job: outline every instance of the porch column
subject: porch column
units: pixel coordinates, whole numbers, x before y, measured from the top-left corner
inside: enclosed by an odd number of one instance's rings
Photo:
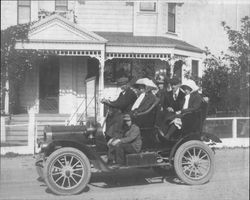
[[[99,101],[103,98],[104,82],[104,73],[105,57],[105,51],[103,51],[105,50],[101,51],[101,58],[99,60],[99,93],[98,91],[99,97],[98,101],[99,107],[99,117],[101,121],[102,122],[104,115],[104,105]]]
[[[4,110],[5,114],[9,114],[9,80],[8,71],[8,67],[6,67],[6,77],[5,86],[5,90],[4,95],[5,95]]]
[[[172,78],[174,74],[174,67],[175,61],[173,53],[171,53],[170,60],[169,59],[170,71],[170,78]]]

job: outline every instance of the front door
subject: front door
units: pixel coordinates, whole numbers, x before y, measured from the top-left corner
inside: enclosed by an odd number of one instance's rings
[[[51,56],[44,62],[40,65],[39,76],[39,112],[42,113],[58,113],[59,103],[59,57],[53,56]]]

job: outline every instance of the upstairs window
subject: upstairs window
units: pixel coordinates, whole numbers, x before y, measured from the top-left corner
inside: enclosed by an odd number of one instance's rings
[[[147,12],[155,12],[156,10],[156,3],[152,2],[141,2],[140,5],[140,11]]]
[[[17,7],[18,11],[17,10],[18,15],[17,20],[19,25],[20,24],[27,23],[31,21],[31,1],[29,0],[19,0],[17,1],[18,5]]]
[[[67,11],[68,9],[68,0],[55,0],[55,10],[58,11]]]
[[[176,29],[175,25],[176,21],[176,4],[172,3],[169,3],[168,6],[168,32],[173,32],[174,34],[176,30],[174,29]]]
[[[192,71],[191,72],[193,77],[198,77],[198,61],[196,60],[192,60]]]

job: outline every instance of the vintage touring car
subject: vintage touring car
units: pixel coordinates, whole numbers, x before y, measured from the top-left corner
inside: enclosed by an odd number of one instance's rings
[[[100,125],[95,122],[88,122],[84,125],[70,126],[47,126],[44,130],[44,138],[38,143],[41,149],[38,157],[36,161],[36,166],[38,174],[46,183],[49,189],[56,194],[63,195],[71,195],[79,193],[85,188],[90,180],[92,168],[96,169],[103,172],[109,172],[116,170],[130,168],[140,168],[151,167],[162,176],[169,170],[174,169],[176,175],[183,183],[192,185],[203,184],[209,181],[213,174],[215,165],[214,160],[214,154],[212,145],[222,141],[214,135],[202,132],[202,127],[206,112],[207,103],[203,102],[203,106],[196,112],[200,112],[200,121],[199,126],[192,130],[182,130],[177,133],[175,138],[170,141],[166,141],[160,128],[156,126],[155,122],[157,106],[157,102],[149,112],[145,113],[146,124],[144,127],[140,127],[143,144],[142,149],[140,153],[130,154],[126,154],[126,164],[118,169],[110,167],[104,158],[107,153],[107,146],[104,134]]]

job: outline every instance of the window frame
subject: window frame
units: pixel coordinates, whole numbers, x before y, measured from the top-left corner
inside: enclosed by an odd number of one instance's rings
[[[115,85],[117,84],[117,80],[122,77],[128,77],[126,78],[131,79],[133,71],[133,64],[131,60],[125,58],[121,60],[119,58],[115,58],[115,59],[110,60],[109,65],[108,63],[110,69],[109,74],[110,72],[111,76],[110,79],[107,79],[107,77],[104,77],[104,80],[105,84],[110,85]],[[123,74],[126,76],[119,76],[119,70],[120,70],[124,69],[126,72],[126,65],[129,69],[126,74]],[[109,72],[107,70],[107,72],[103,72],[105,73]]]
[[[174,3],[168,3],[168,25],[167,29],[168,27],[167,31],[171,33],[176,33],[176,4]],[[170,22],[169,24],[170,18],[171,16],[172,18],[174,27],[173,25],[173,30],[172,27],[170,27]],[[170,12],[170,6],[174,6],[174,12]]]
[[[31,0],[27,0],[28,3],[29,1],[29,5],[22,5],[19,3],[23,0],[17,0],[17,24],[20,24],[20,18],[19,14],[20,14],[19,8],[22,7],[29,8],[29,18],[28,22],[22,23],[23,24],[31,22]]]
[[[199,75],[199,61],[197,60],[192,60],[191,63],[191,75],[194,77],[198,77]]]
[[[156,2],[139,2],[139,11],[142,12],[146,12],[155,13],[156,11]],[[153,10],[149,9],[142,9],[141,5],[144,3],[153,3],[154,10],[153,8]]]
[[[68,0],[65,0],[66,4],[66,6],[58,6],[57,3],[59,1],[55,0],[55,11],[60,12],[64,12],[68,11]],[[56,9],[59,7],[66,7],[66,10],[64,10]]]

